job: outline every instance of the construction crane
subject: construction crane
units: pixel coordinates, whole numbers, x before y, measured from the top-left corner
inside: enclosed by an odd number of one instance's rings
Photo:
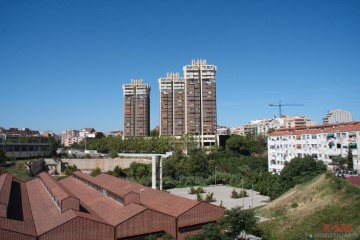
[[[279,103],[280,104],[269,104],[269,106],[278,106],[279,108],[279,116],[281,119],[282,113],[282,107],[285,106],[304,106],[304,104],[282,104],[280,100]]]

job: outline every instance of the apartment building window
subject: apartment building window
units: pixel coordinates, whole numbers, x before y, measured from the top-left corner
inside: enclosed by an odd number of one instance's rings
[[[337,138],[340,138],[340,135],[342,134],[338,133],[336,134]]]
[[[302,158],[302,154],[300,152],[299,154],[298,152],[297,157]]]

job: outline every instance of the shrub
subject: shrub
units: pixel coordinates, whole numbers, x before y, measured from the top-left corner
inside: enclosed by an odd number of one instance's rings
[[[216,200],[217,199],[213,198],[214,193],[211,192],[207,193],[207,194],[205,198],[205,201],[208,202],[215,202]]]
[[[203,198],[201,194],[199,193],[197,193],[197,201],[203,201]]]
[[[291,208],[297,208],[298,206],[299,205],[295,202],[291,204]]]
[[[231,193],[231,198],[235,198],[234,199],[246,197],[248,196],[246,191],[245,189],[241,189],[238,193],[234,188],[233,191]]]
[[[190,187],[190,191],[189,194],[198,194],[199,192],[199,194],[207,192],[201,187],[195,188],[194,187]]]

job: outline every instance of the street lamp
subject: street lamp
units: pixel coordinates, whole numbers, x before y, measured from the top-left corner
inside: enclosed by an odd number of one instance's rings
[[[217,167],[215,165],[215,187],[216,185],[216,171]]]
[[[243,210],[244,208],[244,201],[246,194],[246,189],[244,193],[244,182],[243,179],[241,180],[242,186],[242,191],[244,194],[243,195]]]

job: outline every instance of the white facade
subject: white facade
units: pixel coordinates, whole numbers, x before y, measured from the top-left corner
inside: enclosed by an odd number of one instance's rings
[[[256,120],[250,122],[233,130],[232,129],[232,134],[243,135],[241,136],[250,135],[267,135],[269,130],[272,129],[277,130],[281,128],[289,128],[309,126],[314,126],[316,122],[311,120],[305,116],[290,116],[282,115],[281,119],[276,117],[270,119]]]
[[[285,162],[297,157],[302,157],[309,155],[328,164],[332,162],[332,157],[338,156],[347,157],[349,148],[351,148],[354,162],[354,167],[355,169],[360,159],[358,155],[360,142],[360,122],[353,122],[349,123],[343,123],[330,125],[321,125],[309,127],[279,130],[269,135],[268,140],[268,169],[270,172],[279,173],[283,169]]]
[[[339,109],[334,109],[336,110],[329,111],[325,117],[323,119],[323,123],[325,124],[329,124],[345,122],[352,122],[352,114],[349,112]]]
[[[315,121],[312,120],[305,116],[291,116],[283,115],[282,118],[284,119],[283,126],[283,127],[287,128],[291,128],[309,126],[314,126],[316,125]]]
[[[79,143],[81,140],[81,138],[79,136],[79,131],[77,130],[65,130],[60,133],[61,143],[63,146],[68,147],[75,143]]]

